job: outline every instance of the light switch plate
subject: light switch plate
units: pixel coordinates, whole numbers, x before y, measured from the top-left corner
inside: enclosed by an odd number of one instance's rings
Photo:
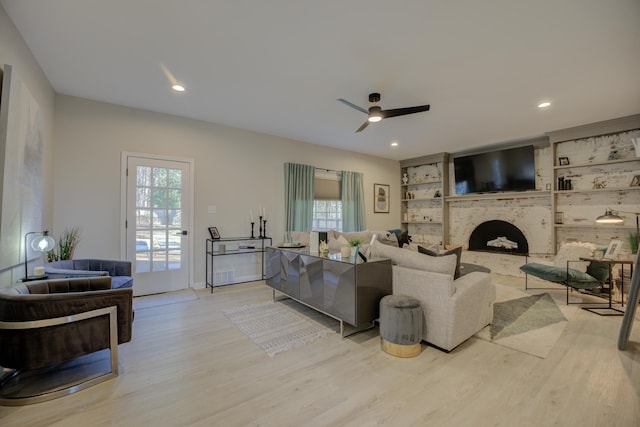
[[[208,208],[208,213],[212,214],[216,213],[217,209],[215,205],[209,205]]]

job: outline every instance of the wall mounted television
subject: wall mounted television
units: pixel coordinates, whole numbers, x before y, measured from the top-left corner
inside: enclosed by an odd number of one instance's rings
[[[456,194],[462,194],[492,192],[525,191],[535,189],[535,170],[534,149],[533,145],[518,147],[459,157],[454,157],[454,169]]]

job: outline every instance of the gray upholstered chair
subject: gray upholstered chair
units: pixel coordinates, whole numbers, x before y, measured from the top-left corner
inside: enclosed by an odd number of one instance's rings
[[[67,279],[46,280],[23,283],[0,289],[0,364],[6,373],[0,380],[0,404],[13,406],[45,401],[81,390],[114,377],[118,375],[118,344],[131,341],[133,316],[132,305],[132,288],[111,289],[111,276]],[[61,387],[34,391],[23,385],[20,378],[37,378],[32,383],[38,384],[39,375],[44,376],[62,366],[76,359],[106,349],[110,350],[110,371],[78,379]]]
[[[84,277],[100,275],[108,275],[112,277],[112,289],[133,287],[132,266],[131,261],[121,260],[83,259],[67,260],[57,261],[45,264],[45,273],[51,278],[61,278]]]

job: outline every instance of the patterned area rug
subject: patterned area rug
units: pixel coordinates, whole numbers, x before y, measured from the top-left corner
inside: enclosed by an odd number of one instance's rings
[[[567,305],[558,306],[549,293],[531,295],[502,286],[497,285],[498,295],[497,301],[494,305],[494,318],[493,323],[477,333],[476,337],[492,342],[496,344],[542,358],[547,356],[562,334],[575,308]]]
[[[224,314],[246,335],[257,345],[271,357],[277,354],[306,344],[335,332],[313,323],[292,312],[279,303],[267,302],[258,304],[243,306],[225,310]]]

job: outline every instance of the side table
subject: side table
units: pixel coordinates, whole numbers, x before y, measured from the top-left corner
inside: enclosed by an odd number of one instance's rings
[[[624,310],[619,309],[612,307],[612,295],[614,286],[613,277],[613,267],[616,263],[621,265],[622,284],[621,287],[621,306],[624,306],[624,291],[623,287],[624,277],[624,266],[629,264],[631,271],[631,275],[633,275],[633,260],[608,259],[604,258],[599,259],[590,257],[580,257],[580,261],[597,262],[607,264],[609,273],[608,284],[608,307],[581,307],[585,310],[603,316],[621,316],[624,314]],[[600,313],[598,310],[608,310],[614,312],[609,314]]]

